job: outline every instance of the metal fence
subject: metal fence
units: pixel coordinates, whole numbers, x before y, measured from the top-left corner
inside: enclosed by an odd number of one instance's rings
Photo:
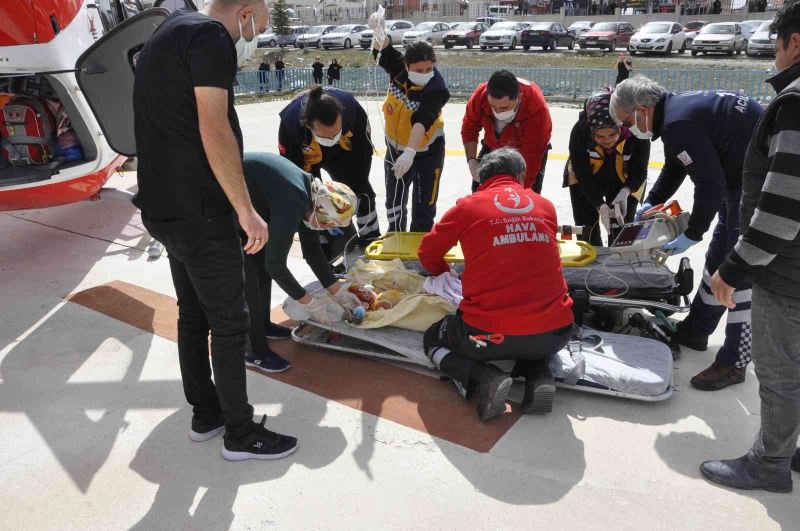
[[[767,70],[733,70],[637,69],[635,73],[646,76],[656,81],[671,91],[679,92],[684,91],[722,89],[741,92],[760,101],[769,101],[774,93],[765,81],[769,74]],[[548,97],[575,99],[582,99],[604,86],[613,85],[616,77],[616,71],[611,69],[573,68],[513,68],[517,76],[534,81]],[[293,91],[308,88],[313,84],[312,69],[285,69],[281,80],[277,71],[270,71],[263,79],[258,71],[243,71],[238,74],[235,94],[254,94],[266,91]],[[362,67],[358,68],[342,68],[340,80],[334,82],[334,86],[358,94],[376,93],[382,97],[388,84],[388,76],[380,69]],[[456,95],[469,95],[481,83],[487,80],[495,68],[440,67],[440,71],[444,77],[451,92]],[[326,77],[323,84],[329,84]]]

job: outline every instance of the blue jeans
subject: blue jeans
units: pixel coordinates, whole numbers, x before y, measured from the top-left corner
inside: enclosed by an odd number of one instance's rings
[[[718,212],[718,221],[706,254],[702,281],[692,302],[689,314],[683,323],[687,333],[699,336],[709,336],[716,328],[723,315],[728,311],[725,333],[725,340],[717,355],[717,360],[726,365],[734,365],[743,369],[751,360],[751,297],[752,291],[749,283],[738,286],[733,296],[736,306],[733,310],[729,310],[715,299],[711,290],[711,278],[733,248],[739,237],[739,208],[741,196],[741,188],[727,192]]]
[[[163,243],[168,252],[172,277],[178,300],[178,352],[185,396],[196,416],[211,421],[222,415],[228,433],[235,437],[244,437],[252,428],[253,409],[248,402],[244,359],[250,325],[244,290],[245,286],[243,254],[233,211],[206,218],[188,219],[153,220],[142,214],[143,224],[153,237]],[[211,335],[211,356],[209,364],[209,331]]]
[[[445,156],[443,147],[431,153],[424,152],[417,155],[410,169],[400,180],[396,178],[391,163],[399,157],[401,153],[387,145],[387,153],[384,161],[387,217],[389,222],[389,231],[406,231],[408,221],[407,210],[407,204],[410,195],[412,206],[412,213],[410,227],[411,232],[429,232],[433,226],[436,213],[440,179]],[[413,182],[413,191],[411,186]]]
[[[788,298],[760,288],[756,284],[753,288],[752,303],[753,357],[755,372],[759,382],[759,393],[761,400],[761,427],[750,453],[751,459],[769,469],[788,472],[800,434],[800,299]]]

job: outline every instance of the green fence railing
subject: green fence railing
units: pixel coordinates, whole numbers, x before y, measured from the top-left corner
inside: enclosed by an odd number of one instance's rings
[[[740,92],[761,101],[768,101],[774,93],[765,80],[770,74],[765,70],[716,70],[659,69],[637,69],[635,75],[645,75],[673,92],[722,89]],[[582,99],[604,86],[613,85],[617,71],[610,69],[575,68],[516,68],[512,69],[517,76],[534,81],[543,91],[546,96],[576,99]],[[311,69],[286,69],[281,76],[274,70],[263,75],[257,71],[243,71],[238,74],[235,94],[251,94],[266,91],[293,91],[310,87],[313,82]],[[382,70],[363,67],[341,69],[341,80],[334,81],[334,85],[342,89],[359,94],[376,93],[382,96],[388,83],[388,78]],[[440,70],[453,94],[469,95],[477,85],[487,80],[495,68],[440,67]]]

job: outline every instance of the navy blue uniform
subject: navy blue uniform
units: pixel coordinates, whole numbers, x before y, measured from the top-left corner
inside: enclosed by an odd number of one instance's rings
[[[375,209],[375,193],[369,181],[373,149],[370,139],[370,129],[367,114],[351,93],[332,87],[325,87],[323,93],[335,97],[342,107],[342,134],[338,144],[331,147],[323,147],[316,141],[304,122],[304,113],[307,96],[307,92],[302,93],[291,102],[279,113],[281,120],[279,131],[279,146],[280,154],[305,171],[319,177],[320,169],[324,169],[334,181],[340,182],[350,187],[358,198],[356,219],[360,238],[373,239],[380,235],[377,213]]]
[[[763,112],[759,103],[742,94],[730,91],[702,91],[666,95],[656,107],[653,128],[656,138],[661,137],[664,144],[665,166],[645,202],[656,205],[667,201],[678,189],[688,174],[695,186],[693,207],[686,236],[694,241],[700,241],[716,215],[718,219],[707,253],[702,281],[683,326],[687,333],[698,336],[708,336],[715,330],[726,308],[715,299],[710,288],[711,278],[735,244],[739,236],[739,205],[741,198],[742,170],[746,152],[757,123]],[[728,312],[725,342],[716,357],[719,362],[744,368],[751,359],[751,287],[742,283],[734,295],[735,309]]]

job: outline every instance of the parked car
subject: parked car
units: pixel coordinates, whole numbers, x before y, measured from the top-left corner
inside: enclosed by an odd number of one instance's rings
[[[744,38],[748,41],[750,40],[755,32],[764,21],[763,19],[759,20],[746,20],[741,22],[740,24]]]
[[[512,51],[521,41],[521,35],[523,31],[529,28],[529,23],[525,23],[510,21],[505,21],[496,24],[492,27],[480,37],[480,47],[482,51],[488,48],[497,47],[501,49],[505,47]]]
[[[476,19],[476,22],[481,22],[486,24],[490,27],[499,22],[502,22],[506,20],[504,17],[487,16],[489,17],[480,17]]]
[[[474,44],[480,42],[480,36],[484,33],[489,30],[489,26],[481,22],[463,22],[452,25],[450,30],[444,36],[443,41],[445,48],[450,48],[463,45],[468,49],[472,49]]]
[[[638,52],[656,52],[668,55],[674,50],[684,53],[687,48],[687,38],[682,26],[677,23],[666,21],[668,22],[652,22],[648,23],[637,31],[631,38],[628,48],[629,52],[634,55]]]
[[[713,23],[706,26],[700,31],[692,43],[692,55],[695,56],[699,53],[707,54],[710,53],[725,53],[729,55],[739,54],[746,49],[747,44],[741,30],[740,24],[728,22],[726,23]]]
[[[339,26],[326,35],[321,37],[320,46],[326,50],[334,47],[351,48],[356,43],[360,41],[361,33],[368,29],[367,26],[359,24],[349,24]]]
[[[333,25],[320,25],[311,27],[308,31],[297,36],[293,45],[297,48],[314,47],[320,48],[321,37],[332,32],[337,26]]]
[[[580,48],[596,48],[607,49],[614,52],[618,45],[627,48],[631,38],[636,31],[630,23],[622,22],[599,22],[593,26],[591,30],[577,37]]]
[[[533,46],[541,46],[543,50],[554,50],[560,46],[566,47],[571,50],[575,49],[576,35],[560,24],[551,22],[539,22],[533,24],[521,33],[521,42],[523,49],[527,51]]]
[[[690,47],[693,40],[701,29],[709,23],[708,21],[697,20],[699,21],[693,21],[687,22],[684,26],[684,31],[687,37],[687,47]]]
[[[577,21],[573,23],[568,27],[569,31],[573,32],[574,35],[578,36],[591,30],[591,28],[597,23],[594,21]]]
[[[413,23],[405,20],[388,20],[385,25],[387,37],[390,44],[401,43],[404,34],[412,29],[414,25]],[[374,32],[368,29],[361,33],[359,43],[364,50],[370,48]]]
[[[286,35],[279,35],[275,32],[274,28],[260,35],[258,39],[258,47],[274,47],[278,46],[283,47],[293,45],[298,36],[311,30],[309,26],[294,26],[289,28],[289,33]]]
[[[771,20],[765,20],[756,30],[750,40],[748,41],[746,51],[747,56],[767,55],[771,56],[775,56],[775,40],[772,33],[770,31]]]
[[[413,29],[405,33],[402,40],[404,46],[416,41],[426,41],[433,45],[442,44],[444,36],[450,29],[449,25],[439,22],[428,21],[417,24]]]

